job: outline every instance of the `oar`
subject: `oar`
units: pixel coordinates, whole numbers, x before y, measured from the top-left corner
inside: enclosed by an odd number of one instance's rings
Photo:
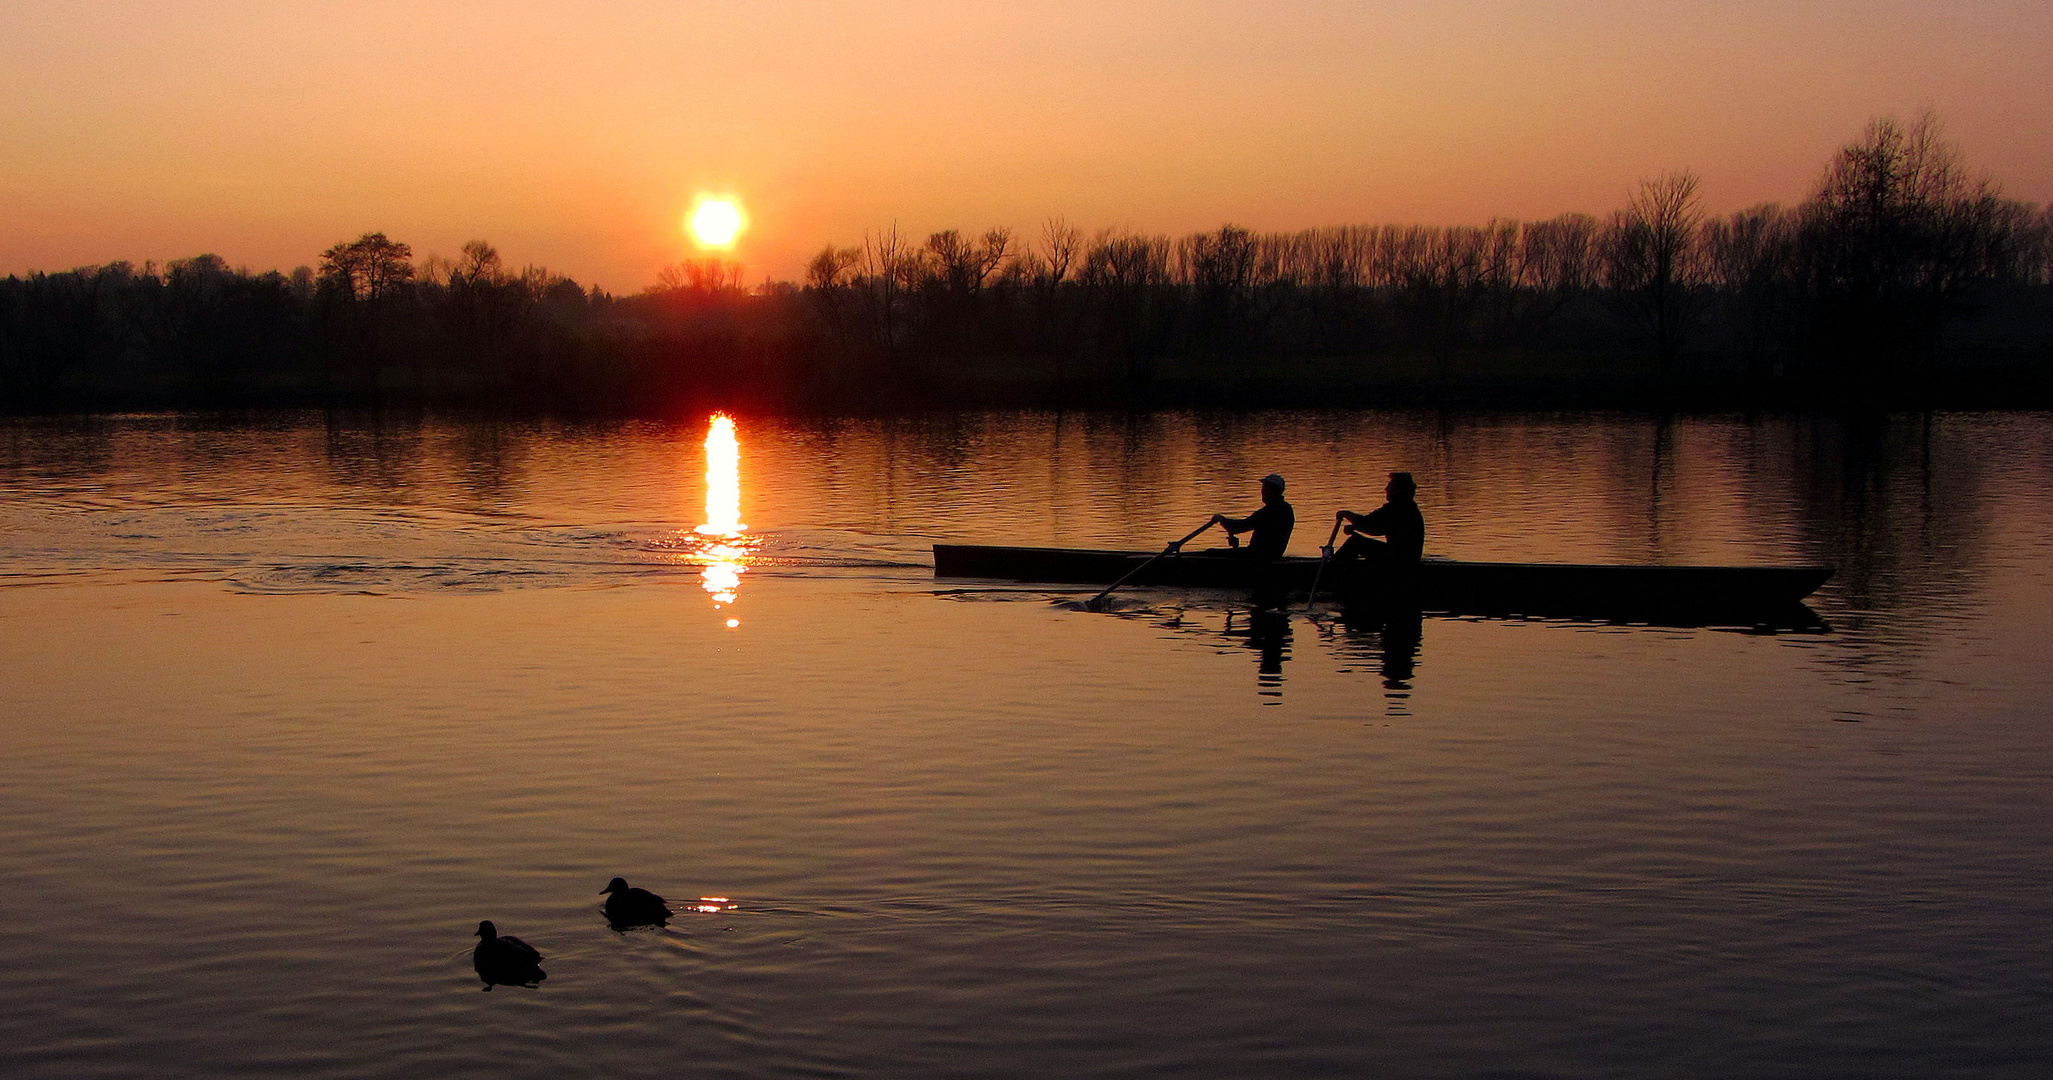
[[[1307,613],[1315,605],[1319,585],[1328,562],[1333,554],[1334,545],[1343,520],[1336,514],[1336,519],[1327,544],[1321,549],[1322,555],[1307,601]]]
[[[1140,564],[1088,601],[1085,606],[1094,610],[1099,608],[1105,598],[1122,585],[1160,559],[1176,551],[1184,544],[1194,539],[1212,526],[1215,522],[1208,520],[1206,523],[1179,540],[1170,543],[1159,553]]]

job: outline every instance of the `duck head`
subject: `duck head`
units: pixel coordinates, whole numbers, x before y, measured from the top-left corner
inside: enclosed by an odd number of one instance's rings
[[[480,921],[475,936],[483,939],[490,940],[497,938],[496,928],[490,920]]]
[[[607,894],[625,891],[630,888],[623,878],[615,876],[601,892]]]

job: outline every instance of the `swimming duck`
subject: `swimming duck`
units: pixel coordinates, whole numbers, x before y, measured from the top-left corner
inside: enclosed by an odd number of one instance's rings
[[[614,877],[601,893],[609,895],[605,905],[605,912],[610,922],[617,927],[664,924],[672,914],[664,898],[645,889],[629,887],[623,878]]]
[[[476,934],[480,940],[473,953],[474,968],[489,991],[494,984],[532,986],[547,977],[540,965],[542,958],[538,950],[516,937],[499,935],[493,923],[487,920],[480,922]]]

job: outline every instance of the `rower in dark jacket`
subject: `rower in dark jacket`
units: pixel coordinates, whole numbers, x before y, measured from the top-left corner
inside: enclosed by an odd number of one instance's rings
[[[1409,472],[1392,472],[1386,488],[1386,504],[1366,514],[1345,510],[1338,511],[1336,517],[1350,537],[1334,554],[1335,559],[1359,559],[1378,566],[1403,567],[1415,566],[1421,561],[1425,528],[1422,514],[1415,500],[1417,486]],[[1385,541],[1374,540],[1370,536],[1383,536]]]
[[[1280,475],[1272,473],[1261,480],[1262,507],[1243,518],[1229,518],[1219,514],[1213,515],[1212,522],[1221,525],[1228,533],[1230,544],[1238,546],[1237,534],[1252,532],[1246,554],[1261,559],[1275,559],[1283,555],[1294,527],[1294,509],[1283,497],[1285,482]]]

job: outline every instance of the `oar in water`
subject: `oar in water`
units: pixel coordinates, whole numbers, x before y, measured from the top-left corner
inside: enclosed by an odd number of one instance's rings
[[[1343,519],[1337,516],[1327,544],[1321,548],[1322,555],[1307,600],[1306,609],[1308,613],[1316,602],[1319,584],[1323,576],[1324,571],[1333,553],[1335,544]]]
[[[1183,545],[1194,539],[1212,526],[1214,522],[1209,519],[1206,523],[1179,540],[1171,542],[1159,553],[1140,564],[1088,601],[1086,607],[1095,610],[1100,608],[1105,598],[1126,582],[1162,558],[1178,550]]]

